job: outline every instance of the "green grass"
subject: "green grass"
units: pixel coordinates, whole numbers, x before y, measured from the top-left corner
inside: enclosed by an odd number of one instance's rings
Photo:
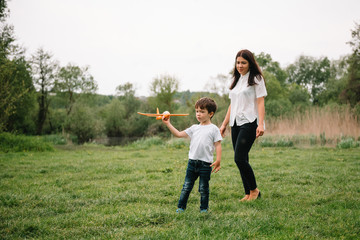
[[[50,151],[54,151],[52,144],[44,140],[44,138],[37,136],[33,136],[17,135],[6,132],[2,132],[1,134],[0,132],[0,153],[3,152],[28,152],[32,151],[39,152]]]
[[[335,148],[262,148],[259,144],[251,150],[250,158],[262,195],[262,200],[244,203],[238,201],[243,195],[242,186],[238,171],[233,160],[233,152],[229,142],[224,144],[223,151],[222,168],[218,174],[213,174],[210,183],[210,212],[206,214],[199,214],[199,205],[198,180],[190,197],[187,211],[180,215],[175,213],[177,203],[185,175],[187,160],[187,146],[182,143],[157,145],[139,148],[135,145],[124,147],[107,147],[90,145],[80,146],[59,146],[55,152],[25,152],[0,154],[0,239],[23,239],[27,238],[44,239],[356,239],[360,234],[360,148],[345,149]]]

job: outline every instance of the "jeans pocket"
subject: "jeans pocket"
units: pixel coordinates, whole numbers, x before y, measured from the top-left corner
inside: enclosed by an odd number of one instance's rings
[[[211,171],[212,168],[210,167],[211,163],[209,163],[202,161],[201,164],[201,168],[206,171]]]

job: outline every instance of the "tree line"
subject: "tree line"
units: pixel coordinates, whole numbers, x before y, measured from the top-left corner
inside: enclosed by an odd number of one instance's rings
[[[204,92],[178,92],[179,79],[170,75],[160,75],[154,78],[149,87],[152,95],[146,98],[136,97],[136,90],[132,83],[126,82],[116,87],[116,95],[107,96],[96,94],[97,84],[90,72],[89,66],[80,66],[70,63],[62,67],[51,53],[40,47],[29,59],[25,55],[25,49],[16,44],[13,27],[5,22],[9,12],[6,1],[0,0],[0,86],[0,133],[6,131],[20,134],[37,135],[62,133],[73,135],[77,142],[82,143],[100,136],[123,138],[135,138],[155,135],[153,134],[168,136],[168,132],[159,121],[138,115],[137,112],[154,112],[157,106],[161,110],[190,113],[189,117],[173,118],[172,121],[180,128],[184,128],[196,122],[193,112],[194,104],[198,97],[209,96],[215,99],[218,104],[218,111],[213,119],[216,124],[220,124],[225,114],[229,101],[227,96],[231,72],[219,75],[211,79],[204,88]],[[310,56],[300,56],[295,62],[284,68],[267,53],[254,54],[264,74],[268,95],[266,99],[267,118],[274,118],[290,115],[297,111],[304,111],[312,106],[323,106],[331,104],[350,104],[356,114],[360,113],[360,25],[355,22],[355,28],[351,32],[351,39],[348,43],[352,49],[352,54],[344,56],[337,60],[330,60],[326,57],[315,58]]]

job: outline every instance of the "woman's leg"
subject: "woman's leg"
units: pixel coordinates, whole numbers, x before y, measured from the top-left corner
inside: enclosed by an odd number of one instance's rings
[[[233,127],[232,130],[233,143],[235,155],[235,161],[240,172],[243,182],[245,193],[246,195],[250,195],[250,190],[253,190],[257,188],[255,176],[253,171],[249,163],[248,154],[256,137],[256,129],[257,125],[255,120],[255,122],[242,125],[242,126]]]

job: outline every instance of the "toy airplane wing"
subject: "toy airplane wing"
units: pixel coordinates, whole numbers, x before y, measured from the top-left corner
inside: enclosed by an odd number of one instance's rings
[[[174,116],[187,116],[190,114],[170,114],[169,112],[165,111],[164,113],[160,114],[158,109],[157,107],[157,111],[156,115],[155,113],[145,113],[137,112],[138,114],[150,117],[156,117],[157,121],[158,120],[162,119],[163,116],[167,117]]]
[[[157,117],[161,116],[161,117],[165,115],[168,116],[187,116],[190,114],[165,114],[167,113],[163,114],[157,114],[145,113],[137,112],[138,114],[151,117]]]

